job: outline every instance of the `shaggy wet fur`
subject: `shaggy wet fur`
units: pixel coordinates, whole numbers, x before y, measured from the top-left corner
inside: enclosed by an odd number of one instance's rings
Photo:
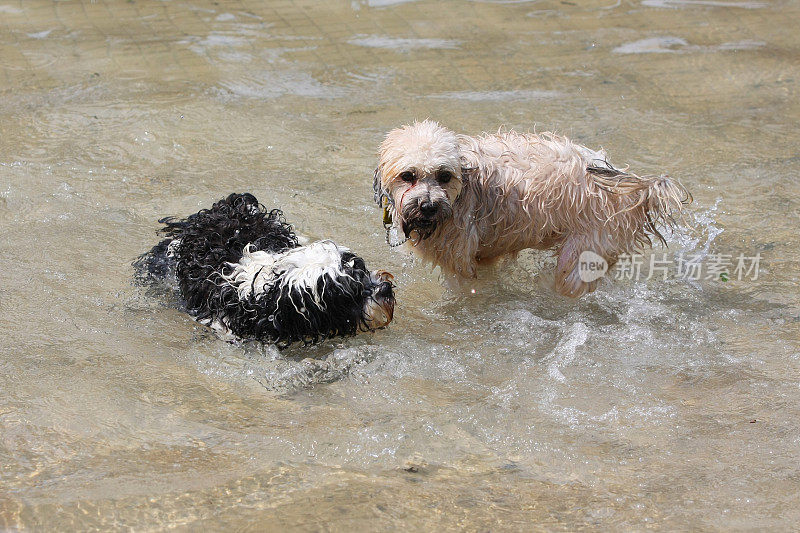
[[[393,222],[409,237],[416,253],[448,274],[469,278],[477,277],[478,266],[529,248],[554,250],[557,257],[555,288],[561,294],[577,297],[594,290],[599,280],[585,282],[580,279],[578,261],[581,252],[591,251],[603,257],[611,268],[621,254],[634,252],[652,243],[652,238],[665,242],[657,225],[671,226],[690,196],[680,184],[666,177],[642,177],[611,166],[604,152],[590,150],[563,137],[548,133],[539,134],[508,131],[474,137],[456,134],[435,122],[426,120],[392,130],[381,145],[374,180],[375,199],[379,204],[388,206]]]
[[[308,343],[331,337],[348,335],[384,326],[391,320],[394,304],[391,276],[384,272],[369,272],[361,258],[327,240],[302,247],[280,210],[267,211],[251,194],[232,194],[212,206],[184,219],[164,218],[161,233],[168,236],[134,263],[139,279],[152,283],[166,279],[174,274],[185,309],[200,322],[242,339],[253,339],[287,345],[297,341]]]

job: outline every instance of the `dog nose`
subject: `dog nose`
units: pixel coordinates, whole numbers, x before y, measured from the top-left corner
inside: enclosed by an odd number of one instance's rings
[[[384,298],[388,298],[393,296],[392,284],[389,282],[384,282],[379,285],[377,292],[376,291],[377,296]]]
[[[430,201],[425,201],[420,204],[420,211],[423,215],[427,217],[431,217],[436,214],[439,205]]]

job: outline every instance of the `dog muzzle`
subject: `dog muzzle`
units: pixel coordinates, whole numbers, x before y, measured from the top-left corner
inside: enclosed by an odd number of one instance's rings
[[[393,318],[395,303],[393,277],[389,272],[381,270],[371,272],[370,276],[375,286],[371,296],[367,298],[364,309],[366,320],[366,329],[373,330],[385,327],[390,323]]]

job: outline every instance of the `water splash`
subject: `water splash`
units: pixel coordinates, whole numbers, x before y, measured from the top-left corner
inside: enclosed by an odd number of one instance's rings
[[[586,325],[581,322],[576,322],[572,326],[566,333],[558,345],[544,360],[548,362],[547,367],[548,374],[555,380],[563,383],[567,380],[562,372],[562,369],[572,363],[577,356],[577,349],[581,346],[585,344],[589,336],[589,331]]]

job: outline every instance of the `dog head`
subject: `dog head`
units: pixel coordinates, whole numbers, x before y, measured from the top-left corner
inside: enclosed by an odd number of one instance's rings
[[[338,270],[330,274],[330,281],[326,280],[321,284],[326,287],[323,293],[324,308],[343,317],[353,312],[353,318],[348,319],[348,323],[353,322],[359,331],[372,331],[387,326],[393,318],[395,302],[393,277],[389,272],[382,270],[369,271],[363,259],[345,248],[337,247],[340,257]]]
[[[415,231],[421,240],[429,237],[441,224],[453,216],[453,206],[463,187],[462,165],[458,140],[456,134],[432,121],[426,120],[392,130],[380,146],[378,167],[375,172],[374,186],[376,201],[380,204],[387,199],[394,221],[400,225],[407,238]]]
[[[253,250],[249,245],[238,263],[229,263],[221,276],[224,282],[221,291],[228,323],[235,324],[244,323],[253,329],[246,332],[257,338],[270,338],[287,344],[295,341],[314,342],[320,339],[382,328],[392,320],[395,302],[391,273],[383,271],[369,271],[362,258],[330,241],[320,241],[311,244],[276,253]]]

